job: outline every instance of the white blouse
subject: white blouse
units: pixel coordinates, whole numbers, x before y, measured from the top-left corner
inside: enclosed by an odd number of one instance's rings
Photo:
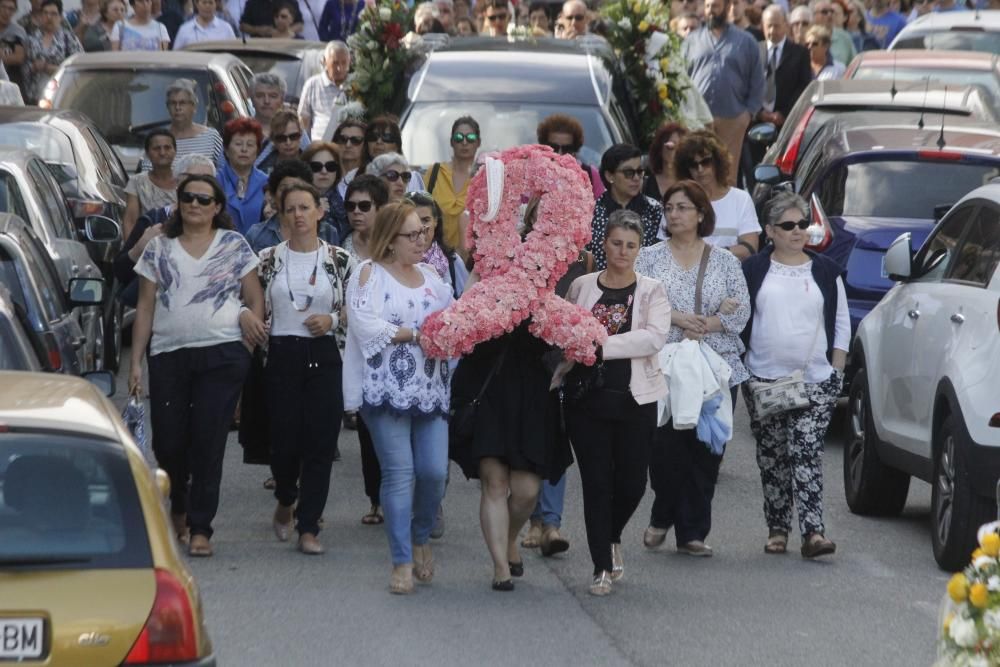
[[[314,314],[330,315],[333,311],[335,297],[331,283],[324,270],[320,253],[326,249],[321,243],[315,252],[302,253],[286,248],[284,269],[269,284],[271,311],[271,336],[291,336],[313,338],[304,322]],[[324,335],[332,335],[339,321],[335,320],[334,327]]]
[[[757,295],[749,348],[746,358],[746,365],[752,374],[762,379],[775,379],[787,376],[797,370],[803,370],[806,382],[819,383],[827,380],[834,371],[826,355],[828,344],[826,337],[824,318],[824,298],[812,275],[812,261],[796,266],[783,265],[773,260]],[[833,348],[848,351],[851,329],[846,293],[842,280],[837,277],[837,308]]]
[[[348,336],[345,352],[343,385],[346,410],[355,410],[363,406],[410,414],[447,414],[450,401],[450,370],[447,362],[425,357],[421,347],[413,343],[391,343],[400,327],[419,328],[428,316],[448,306],[453,300],[451,289],[442,281],[433,267],[425,264],[416,265],[425,279],[420,287],[412,288],[401,284],[379,264],[366,260],[359,265],[349,281],[347,295]],[[365,265],[372,268],[364,286],[358,284]]]

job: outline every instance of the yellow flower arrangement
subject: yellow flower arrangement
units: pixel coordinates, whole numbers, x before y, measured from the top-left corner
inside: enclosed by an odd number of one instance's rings
[[[938,645],[938,657],[934,667],[974,667],[1000,664],[1000,562],[997,557],[1000,553],[1000,521],[981,526],[978,536],[979,545],[972,554],[972,562],[964,571],[954,574],[947,583],[947,595],[942,604]]]

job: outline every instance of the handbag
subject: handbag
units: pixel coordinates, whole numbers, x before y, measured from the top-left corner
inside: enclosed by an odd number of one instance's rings
[[[449,412],[449,441],[453,447],[456,445],[461,446],[471,441],[474,436],[477,409],[492,380],[502,365],[509,345],[505,345],[503,349],[491,368],[484,381],[482,386],[474,399],[468,403],[459,406],[451,405]]]
[[[122,412],[122,420],[142,453],[148,462],[155,465],[156,461],[146,433],[146,416],[144,403],[141,399],[138,390],[131,392]]]
[[[792,410],[804,408],[809,406],[809,400],[804,381],[804,370],[813,352],[823,318],[818,320],[802,370],[796,370],[788,376],[772,381],[749,380],[748,385],[753,401],[754,411],[757,419],[761,419]]]

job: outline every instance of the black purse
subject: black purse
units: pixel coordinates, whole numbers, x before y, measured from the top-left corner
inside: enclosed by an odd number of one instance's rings
[[[474,438],[477,409],[492,380],[502,365],[509,346],[505,345],[486,377],[483,384],[475,398],[470,402],[458,406],[451,404],[449,412],[449,441],[451,449],[461,449]]]
[[[605,383],[604,368],[602,349],[597,347],[597,361],[593,366],[589,367],[578,364],[568,373],[563,383],[562,394],[563,403],[569,406],[574,406],[579,404],[588,396],[602,389]]]

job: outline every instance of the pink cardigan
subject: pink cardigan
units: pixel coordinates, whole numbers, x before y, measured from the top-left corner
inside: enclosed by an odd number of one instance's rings
[[[671,325],[671,308],[665,288],[661,282],[638,274],[633,308],[631,331],[609,337],[603,347],[603,358],[607,360],[620,359],[631,359],[631,373],[630,390],[636,402],[641,405],[653,402],[665,397],[669,391],[657,355],[665,344]],[[600,273],[595,272],[578,278],[571,284],[566,299],[590,311],[603,293],[596,282]]]

